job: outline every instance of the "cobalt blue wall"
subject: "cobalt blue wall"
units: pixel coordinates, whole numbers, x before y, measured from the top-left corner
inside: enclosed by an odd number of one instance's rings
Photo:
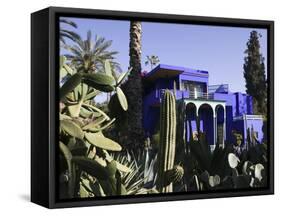
[[[150,136],[156,133],[157,127],[157,125],[159,121],[160,112],[160,108],[158,107],[148,107],[150,108],[146,110],[144,118],[145,120],[143,124],[146,134],[147,132]]]
[[[235,116],[239,116],[245,114],[253,114],[253,110],[252,97],[242,93],[238,92],[235,93],[236,99],[236,111]]]
[[[150,76],[150,80],[146,81],[144,77],[145,88],[144,90],[143,119],[144,129],[151,135],[155,133],[157,124],[159,120],[160,110],[159,106],[161,101],[161,89],[174,89],[174,80],[177,84],[176,99],[189,98],[189,91],[180,91],[180,83],[184,80],[196,82],[205,84],[203,91],[206,92],[208,87],[208,71],[195,70],[181,67],[176,67],[162,64],[151,70],[153,71],[145,76]],[[246,94],[240,93],[238,92],[234,93],[228,92],[213,93],[213,100],[225,101],[226,105],[226,140],[231,143],[233,143],[232,129],[240,132],[244,138],[245,141],[246,137],[246,131],[247,129],[245,125],[254,126],[254,130],[258,132],[258,137],[260,141],[263,139],[262,127],[263,123],[262,120],[256,120],[248,119],[246,123],[242,120],[233,121],[233,118],[245,114],[249,115],[253,114],[253,106],[252,97]],[[200,112],[201,116],[200,125],[200,130],[207,132],[207,139],[210,144],[213,144],[213,114],[205,110]],[[196,131],[196,125],[195,118],[192,118],[192,127],[193,131]],[[220,112],[218,116],[218,123],[223,123],[223,116]],[[151,78],[151,74],[153,74],[154,78]],[[169,75],[171,76],[168,78],[164,78]]]

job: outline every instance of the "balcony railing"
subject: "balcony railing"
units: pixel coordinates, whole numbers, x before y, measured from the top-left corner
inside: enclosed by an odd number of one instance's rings
[[[214,98],[214,94],[212,93],[208,93],[197,91],[190,91],[189,94],[189,98],[194,99],[202,99],[213,100]]]
[[[178,90],[176,90],[176,95],[177,99],[179,99],[183,97],[183,98],[198,99],[213,100],[214,98],[214,94],[212,93],[208,93],[197,91]],[[159,89],[159,98],[161,98],[163,93],[164,93],[165,89],[161,89],[160,91]],[[173,92],[173,90],[169,90],[172,92]]]

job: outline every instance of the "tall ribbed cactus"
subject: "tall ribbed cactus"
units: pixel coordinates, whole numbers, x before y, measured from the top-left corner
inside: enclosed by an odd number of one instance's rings
[[[157,187],[160,192],[164,193],[169,192],[173,192],[173,187],[172,183],[167,184],[168,180],[166,175],[167,171],[173,169],[174,165],[176,144],[176,111],[175,98],[173,94],[169,90],[165,90],[162,100],[160,110],[160,143],[158,157],[158,176]]]

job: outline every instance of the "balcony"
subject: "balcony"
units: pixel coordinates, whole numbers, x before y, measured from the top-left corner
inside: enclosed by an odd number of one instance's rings
[[[176,99],[182,99],[180,98],[191,99],[195,99],[214,100],[214,94],[212,93],[208,93],[196,91],[179,90],[176,90]],[[160,95],[159,95],[161,99],[161,97],[165,90],[166,89],[162,89],[158,91],[160,92]],[[169,90],[172,91],[174,90]]]
[[[184,99],[203,100],[215,100],[214,95],[214,93],[208,93],[196,91],[178,90],[176,90],[176,99],[180,99],[184,98]],[[155,106],[160,104],[161,98],[164,93],[164,91],[167,89],[158,89],[160,90],[155,90],[151,92],[147,95],[144,98],[145,103]],[[172,88],[170,91],[173,92]]]
[[[192,99],[201,99],[210,100],[214,100],[214,95],[213,93],[209,93],[194,91],[190,91],[189,94],[189,98]]]

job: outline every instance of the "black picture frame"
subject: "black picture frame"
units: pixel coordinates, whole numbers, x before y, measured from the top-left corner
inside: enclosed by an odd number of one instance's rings
[[[31,201],[48,208],[55,208],[106,205],[117,204],[154,202],[165,201],[198,199],[260,195],[274,194],[274,22],[272,21],[241,19],[194,16],[162,14],[133,12],[70,8],[50,7],[36,12],[31,15]],[[269,183],[268,188],[262,188],[253,190],[213,191],[195,193],[163,194],[138,196],[107,197],[103,198],[70,200],[58,200],[56,194],[56,163],[58,132],[58,94],[59,88],[57,71],[59,66],[58,57],[59,53],[57,44],[59,39],[58,29],[59,31],[58,20],[59,16],[66,16],[109,19],[126,20],[137,20],[170,23],[180,23],[204,25],[264,28],[268,29],[268,39],[267,43],[268,51],[267,55],[268,87],[268,123],[268,132],[270,147],[268,152],[269,160],[269,174],[268,172]]]

